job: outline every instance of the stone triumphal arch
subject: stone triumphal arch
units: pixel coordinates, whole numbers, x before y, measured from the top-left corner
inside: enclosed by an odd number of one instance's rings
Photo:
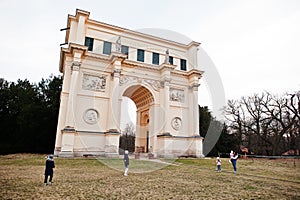
[[[197,68],[197,48],[201,44],[193,41],[187,44],[182,43],[131,30],[126,29],[89,19],[89,12],[76,9],[76,16],[68,15],[65,44],[61,49],[59,70],[63,73],[63,85],[62,89],[58,124],[56,137],[55,154],[59,156],[75,156],[92,155],[117,156],[119,151],[121,104],[123,96],[130,98],[137,106],[135,152],[149,152],[155,157],[202,156],[202,139],[199,135],[198,90],[198,82],[203,72]]]

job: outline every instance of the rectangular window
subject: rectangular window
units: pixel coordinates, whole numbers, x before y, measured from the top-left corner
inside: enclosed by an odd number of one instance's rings
[[[103,50],[103,54],[111,55],[109,54],[111,54],[111,50],[112,44],[111,42],[104,41]]]
[[[85,37],[85,42],[84,46],[87,46],[88,47],[88,51],[93,51],[93,47],[94,39],[95,38]]]
[[[173,64],[173,57],[171,56],[169,56],[169,62],[172,66]]]
[[[180,59],[180,69],[186,71],[186,60],[184,59]]]
[[[157,53],[153,53],[152,56],[152,64],[159,65],[159,54]]]
[[[137,61],[144,62],[144,50],[138,49],[137,52]]]
[[[127,46],[122,45],[121,48],[121,52],[122,54],[126,54],[128,59],[128,53],[129,47]]]

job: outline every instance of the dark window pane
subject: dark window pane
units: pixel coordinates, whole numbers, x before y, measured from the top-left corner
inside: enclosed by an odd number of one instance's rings
[[[181,68],[179,69],[186,71],[186,60],[184,59],[179,60],[181,61],[180,64]]]
[[[171,56],[169,56],[169,62],[172,66],[173,64],[173,57]]]
[[[122,45],[121,48],[121,52],[122,54],[126,54],[128,59],[128,53],[129,47],[127,46]]]
[[[157,53],[153,53],[152,56],[152,64],[159,65],[159,54]]]
[[[93,49],[93,47],[94,39],[89,37],[85,37],[85,44],[84,45],[88,47],[88,51],[92,51]]]
[[[103,55],[104,54],[110,55],[111,51],[112,44],[113,43],[109,42],[104,41],[103,51]]]
[[[144,50],[138,49],[137,52],[137,61],[144,62]]]

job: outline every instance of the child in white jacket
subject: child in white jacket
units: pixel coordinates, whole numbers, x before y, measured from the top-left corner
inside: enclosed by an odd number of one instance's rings
[[[217,157],[216,162],[218,172],[221,172],[221,161],[220,157]]]

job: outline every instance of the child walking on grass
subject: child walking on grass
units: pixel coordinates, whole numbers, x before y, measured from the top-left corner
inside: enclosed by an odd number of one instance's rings
[[[221,161],[220,157],[217,157],[216,162],[218,172],[221,172]]]

